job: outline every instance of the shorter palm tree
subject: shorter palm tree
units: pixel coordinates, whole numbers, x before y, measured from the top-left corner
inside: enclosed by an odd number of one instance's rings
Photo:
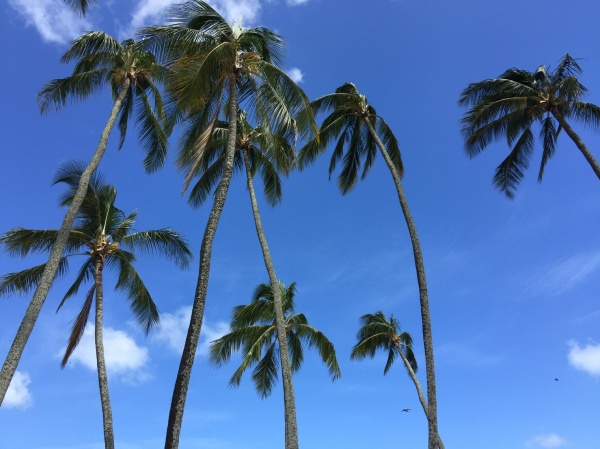
[[[230,325],[231,332],[212,342],[210,349],[210,363],[220,366],[231,358],[232,354],[241,348],[243,355],[242,363],[233,374],[229,382],[231,386],[239,386],[242,376],[246,370],[254,366],[252,378],[258,393],[264,398],[269,396],[278,377],[278,370],[277,366],[279,358],[277,331],[275,324],[274,297],[271,284],[259,284],[256,289],[249,304],[235,307]],[[288,287],[279,281],[279,286],[284,307],[286,336],[291,362],[292,371],[297,372],[301,367],[303,360],[303,342],[310,348],[316,348],[323,362],[327,365],[331,377],[333,381],[341,376],[333,344],[321,332],[309,325],[304,314],[294,314],[294,299],[297,284],[293,283]]]
[[[130,306],[139,323],[148,331],[159,322],[158,309],[146,287],[133,265],[136,260],[133,250],[148,253],[160,253],[182,267],[187,266],[191,258],[191,253],[184,239],[175,231],[168,229],[132,232],[137,212],[126,215],[114,205],[117,193],[115,188],[102,182],[100,176],[93,176],[69,237],[59,267],[59,276],[67,273],[68,259],[74,256],[85,256],[84,261],[75,280],[64,296],[57,309],[61,309],[67,299],[77,294],[83,283],[91,282],[92,286],[88,291],[81,309],[73,324],[61,366],[64,367],[83,335],[95,297],[95,338],[98,376],[103,416],[105,448],[114,448],[114,436],[102,337],[103,325],[103,272],[105,267],[117,269],[118,277],[116,289],[124,292],[130,302]],[[16,228],[0,237],[0,243],[13,255],[25,256],[31,252],[50,252],[56,238],[57,230],[36,230]],[[42,276],[46,263],[17,273],[7,274],[0,278],[0,296],[9,293],[26,293],[35,287]],[[62,205],[69,205],[73,200],[83,169],[80,165],[74,163],[63,166],[55,181],[65,183],[70,187],[62,199]]]
[[[407,371],[415,386],[421,404],[428,420],[428,406],[419,381],[416,376],[418,366],[412,348],[412,338],[408,332],[401,332],[399,321],[392,315],[387,320],[383,312],[379,311],[374,314],[365,314],[360,318],[361,326],[356,336],[358,342],[353,348],[351,354],[351,360],[358,360],[367,357],[373,358],[378,350],[382,349],[389,354],[384,369],[384,375],[386,375],[397,358],[401,358]],[[443,443],[438,434],[438,448],[443,449]]]
[[[583,102],[582,98],[587,92],[587,88],[580,83],[578,77],[582,71],[575,59],[566,53],[554,71],[547,71],[543,64],[535,72],[514,68],[508,69],[498,77],[469,84],[461,93],[459,105],[470,108],[461,120],[466,152],[472,159],[494,141],[506,136],[510,150],[509,154],[496,169],[492,184],[509,198],[513,198],[516,190],[528,167],[533,153],[535,138],[531,128],[537,122],[540,128],[539,135],[543,148],[538,178],[541,183],[546,163],[555,153],[559,132],[564,129],[590,165],[598,178],[600,178],[600,164],[567,120],[575,119],[597,129],[600,125],[600,107],[591,103]]]

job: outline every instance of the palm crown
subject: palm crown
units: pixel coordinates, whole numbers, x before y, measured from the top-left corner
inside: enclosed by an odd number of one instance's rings
[[[351,354],[351,359],[361,359],[367,357],[373,358],[378,350],[383,350],[388,353],[388,357],[384,370],[384,375],[387,374],[397,357],[406,358],[415,373],[417,370],[417,363],[412,350],[412,339],[409,333],[405,332],[400,332],[400,323],[392,314],[388,321],[383,312],[379,311],[374,314],[366,314],[361,317],[361,326],[356,336],[357,343],[353,348]]]
[[[295,131],[298,125],[293,118],[309,107],[309,101],[301,89],[279,67],[283,58],[285,43],[279,35],[263,27],[245,28],[227,23],[212,7],[200,0],[194,0],[171,7],[169,14],[171,25],[146,28],[140,32],[145,45],[153,49],[159,57],[168,62],[173,71],[168,83],[168,90],[173,113],[173,120],[185,122],[183,135],[180,141],[181,152],[185,152],[194,147],[198,158],[212,138],[214,129],[228,101],[236,107],[245,104],[247,109],[261,126],[268,127],[273,133],[278,134]],[[312,114],[303,114],[308,118],[301,123],[314,127]],[[236,87],[232,90],[232,79]]]
[[[269,396],[277,378],[278,351],[277,332],[275,325],[273,292],[270,284],[260,284],[255,291],[250,304],[235,307],[230,325],[231,332],[212,343],[210,349],[210,362],[219,366],[228,361],[234,352],[241,349],[243,354],[242,363],[230,378],[230,385],[238,386],[245,371],[253,366],[252,379],[259,394],[263,397]],[[341,373],[337,361],[333,344],[319,331],[308,324],[306,317],[302,314],[294,314],[294,298],[297,284],[293,283],[288,287],[279,283],[285,315],[285,323],[287,342],[290,355],[292,372],[297,372],[301,367],[304,358],[302,343],[308,344],[309,348],[316,348],[322,360],[328,367],[330,376],[334,380],[340,377]]]
[[[470,84],[462,92],[458,104],[469,108],[462,120],[462,131],[465,141],[465,150],[470,157],[476,156],[492,142],[505,136],[511,151],[497,168],[493,181],[494,186],[501,190],[507,197],[512,198],[529,165],[533,152],[535,137],[531,129],[533,124],[537,122],[540,126],[539,136],[543,149],[538,177],[538,181],[542,180],[546,163],[555,153],[558,135],[563,128],[575,142],[600,178],[600,167],[583,143],[569,126],[566,119],[573,118],[595,128],[600,125],[600,107],[580,100],[588,91],[579,81],[577,77],[582,71],[576,60],[567,54],[561,60],[555,70],[548,72],[543,64],[534,72],[513,68],[506,71],[497,78]]]
[[[329,176],[333,173],[338,163],[342,160],[343,166],[338,179],[338,185],[342,193],[346,194],[355,186],[362,166],[361,179],[364,179],[372,167],[377,151],[378,146],[375,137],[369,128],[369,124],[377,130],[377,135],[381,140],[384,147],[400,177],[403,175],[403,167],[398,142],[393,133],[383,118],[378,116],[374,107],[369,104],[366,97],[360,94],[355,85],[351,83],[345,83],[333,93],[319,98],[311,103],[314,115],[332,111],[323,121],[319,129],[319,139],[313,139],[301,149],[298,162],[301,169],[313,161],[333,143],[335,144],[329,167]]]
[[[292,170],[295,160],[295,153],[293,145],[293,132],[286,135],[273,135],[266,127],[260,126],[254,127],[249,123],[246,111],[239,109],[237,119],[234,165],[234,172],[244,170],[244,158],[248,158],[251,169],[252,179],[258,171],[262,179],[265,197],[271,205],[275,205],[281,201],[282,195],[282,185],[279,173],[287,175]],[[198,206],[203,203],[222,177],[228,140],[228,121],[217,121],[212,138],[202,155],[196,155],[193,147],[185,146],[177,161],[180,168],[184,171],[187,180],[199,177],[190,190],[189,201],[193,206]]]
[[[85,99],[107,84],[111,87],[114,99],[118,97],[123,88],[127,91],[119,110],[118,126],[120,131],[119,149],[124,145],[129,120],[137,110],[136,120],[139,130],[139,139],[147,154],[144,163],[146,171],[153,171],[162,166],[166,157],[169,129],[167,117],[158,85],[164,82],[169,71],[166,67],[157,63],[153,54],[143,49],[131,38],[120,43],[106,33],[97,31],[85,33],[73,41],[70,48],[60,60],[65,63],[76,61],[71,77],[52,80],[44,86],[38,95],[38,103],[43,114],[53,106],[58,109],[75,99]]]
[[[82,285],[93,280],[98,265],[116,269],[118,278],[115,288],[125,293],[133,313],[147,332],[159,322],[158,310],[144,283],[133,265],[136,260],[134,250],[144,253],[159,253],[182,267],[188,266],[191,254],[184,239],[175,231],[168,229],[132,232],[137,212],[127,215],[115,206],[117,192],[113,186],[105,184],[101,177],[94,175],[69,237],[60,265],[59,276],[67,273],[69,259],[75,256],[84,256],[85,260],[81,266],[73,283],[58,306],[59,310],[67,299],[77,294]],[[34,230],[18,228],[8,232],[0,238],[0,243],[11,254],[23,257],[31,253],[49,251],[53,245],[57,230]],[[15,273],[10,273],[0,278],[0,296],[12,293],[26,293],[36,286],[44,268],[45,264]],[[88,292],[80,313],[74,323],[72,332],[62,365],[64,365],[83,334],[96,288],[95,283]],[[66,183],[68,188],[61,201],[61,205],[68,205],[71,201],[78,184],[82,169],[79,164],[71,163],[62,167],[55,179],[55,183]]]

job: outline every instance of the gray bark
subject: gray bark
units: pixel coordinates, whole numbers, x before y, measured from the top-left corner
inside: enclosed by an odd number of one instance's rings
[[[432,333],[428,294],[424,262],[416,227],[408,205],[399,174],[395,167],[375,129],[368,119],[364,121],[376,143],[392,175],[396,187],[401,208],[403,212],[408,229],[412,245],[419,291],[422,323],[422,329],[426,367],[427,393],[428,445],[428,449],[435,449],[442,446],[437,427],[437,407],[435,374]]]
[[[254,188],[250,165],[247,153],[244,151],[243,155],[246,169],[247,179],[247,185],[250,197],[257,234],[260,244],[273,293],[275,317],[275,323],[279,345],[279,352],[282,371],[282,379],[284,395],[285,441],[285,449],[298,449],[299,445],[295,401],[293,385],[291,364],[288,350],[281,292],[268,246],[262,225]]]
[[[581,152],[590,165],[597,177],[600,179],[600,165],[591,152],[584,143],[583,141],[564,118],[564,117],[556,107],[551,112],[556,119],[567,134],[573,141]]]
[[[91,177],[96,170],[105,152],[110,134],[115,123],[122,103],[131,85],[130,79],[126,78],[119,95],[115,101],[109,118],[102,132],[99,143],[93,156],[81,177],[76,192],[64,218],[51,251],[48,261],[28,307],[0,372],[0,406],[3,401],[8,388],[16,370],[21,357],[57,272],[60,260],[68,239],[69,233],[86,193]]]
[[[192,310],[190,322],[174,388],[170,409],[165,444],[165,449],[178,449],[186,398],[201,330],[205,306],[210,270],[212,247],[218,224],[226,199],[233,172],[233,164],[236,144],[237,116],[237,95],[236,78],[233,74],[229,80],[229,116],[228,139],[223,174],[222,178],[215,193],[213,205],[206,225],[200,251],[199,273]]]
[[[114,438],[112,414],[108,387],[108,383],[104,353],[103,339],[103,261],[100,257],[96,262],[95,282],[96,296],[95,323],[95,343],[98,379],[103,418],[105,449],[114,449]]]

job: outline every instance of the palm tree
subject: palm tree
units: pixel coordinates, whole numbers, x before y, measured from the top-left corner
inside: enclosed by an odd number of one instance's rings
[[[62,62],[77,61],[70,77],[51,81],[43,87],[38,96],[41,112],[45,113],[53,106],[59,109],[73,99],[85,99],[106,84],[111,85],[114,102],[109,118],[101,134],[99,143],[91,160],[79,179],[79,184],[58,232],[43,274],[37,283],[35,291],[0,373],[0,400],[1,404],[55,276],[78,210],[84,199],[91,176],[97,168],[106,149],[110,133],[118,118],[121,135],[120,146],[124,143],[128,122],[134,111],[138,109],[136,120],[139,127],[140,140],[147,153],[144,163],[147,170],[152,172],[164,162],[167,146],[166,115],[158,88],[154,84],[163,80],[167,72],[166,68],[157,64],[151,52],[141,50],[131,39],[120,44],[113,38],[102,32],[88,32],[76,39],[62,58]],[[150,102],[153,97],[154,105]]]
[[[309,107],[309,101],[303,92],[278,66],[283,55],[284,43],[280,36],[265,28],[244,28],[230,24],[205,2],[193,0],[170,8],[171,25],[144,28],[141,33],[146,43],[171,64],[173,71],[168,87],[174,108],[173,121],[183,121],[185,126],[180,145],[180,154],[194,154],[196,159],[190,163],[190,169],[184,183],[184,191],[188,187],[196,170],[195,165],[201,166],[223,111],[229,117],[228,134],[221,172],[216,175],[220,178],[202,240],[199,273],[190,322],[174,389],[168,423],[165,449],[174,449],[178,447],[184,408],[194,359],[202,324],[209,277],[212,245],[233,173],[237,131],[237,109],[244,104],[248,105],[258,122],[276,135],[295,131],[297,124],[292,118]],[[295,418],[286,422],[286,449],[298,448]],[[286,396],[286,409],[293,413],[293,397]],[[309,119],[302,122],[314,125],[311,114],[303,114]],[[282,317],[278,317],[278,326],[282,326]],[[286,391],[292,391],[290,384]]]
[[[390,128],[352,83],[345,83],[332,94],[326,95],[311,103],[315,115],[329,111],[332,111],[323,121],[319,129],[319,140],[313,138],[301,149],[298,162],[301,169],[313,161],[332,143],[336,142],[329,166],[329,176],[334,171],[338,162],[342,159],[343,167],[338,178],[338,186],[342,194],[348,193],[356,184],[363,160],[361,178],[364,179],[372,167],[378,149],[391,173],[408,229],[412,245],[419,291],[426,368],[429,435],[429,449],[435,449],[437,440],[437,408],[434,357],[428,294],[424,262],[417,232],[402,185],[403,167],[398,142]]]
[[[561,60],[555,70],[548,72],[543,64],[534,72],[513,68],[507,70],[497,78],[469,84],[462,92],[458,104],[469,108],[462,120],[462,131],[465,141],[465,149],[469,157],[473,158],[482,151],[492,142],[506,136],[511,152],[497,168],[493,181],[494,186],[504,193],[508,198],[512,198],[529,165],[535,142],[535,138],[531,128],[536,121],[540,124],[539,138],[542,142],[543,150],[537,182],[541,182],[546,164],[555,153],[558,136],[562,128],[572,140],[591,166],[598,178],[600,178],[600,165],[591,152],[566,120],[575,119],[595,128],[600,127],[600,107],[580,100],[588,91],[579,81],[577,77],[583,72],[574,58],[567,54]]]
[[[279,342],[279,356],[281,360],[285,403],[285,417],[286,427],[295,430],[286,432],[286,443],[297,448],[297,425],[295,401],[292,378],[294,361],[290,362],[286,347],[285,332],[285,306],[279,292],[279,284],[262,224],[253,182],[254,177],[258,171],[263,181],[265,198],[273,206],[281,201],[282,191],[279,173],[288,174],[293,167],[295,160],[295,150],[290,141],[296,136],[292,128],[286,135],[273,135],[266,126],[253,127],[248,123],[246,111],[239,110],[237,115],[236,138],[236,149],[234,157],[234,169],[245,170],[248,191],[256,229],[271,287],[275,291],[274,300],[275,325],[279,325],[280,332],[276,336],[283,335]],[[182,152],[178,161],[180,166],[186,173],[186,180],[199,175],[198,180],[190,191],[189,202],[196,207],[202,204],[216,185],[223,170],[228,139],[228,122],[221,121],[216,124],[211,143],[201,155],[197,155],[195,147],[187,147],[187,151]]]
[[[73,227],[69,234],[64,256],[60,260],[59,276],[67,273],[68,259],[75,256],[85,256],[84,261],[73,284],[67,291],[57,309],[61,309],[67,299],[77,294],[83,284],[93,282],[75,322],[60,366],[64,367],[83,335],[91,308],[95,297],[95,337],[98,377],[103,416],[105,448],[114,448],[114,436],[102,337],[103,325],[103,273],[105,268],[117,269],[118,279],[115,289],[123,292],[129,300],[132,311],[147,333],[159,322],[158,309],[133,264],[137,260],[133,251],[145,253],[159,253],[183,267],[187,266],[192,255],[184,239],[175,231],[168,229],[132,232],[137,212],[126,215],[114,205],[117,193],[115,188],[102,182],[99,177],[93,177]],[[0,238],[0,242],[10,254],[24,256],[34,252],[48,252],[52,246],[58,230],[36,230],[17,228],[8,232]],[[0,295],[11,293],[26,293],[37,285],[46,263],[17,273],[11,273],[0,278]],[[69,189],[61,204],[69,205],[73,200],[83,168],[77,164],[67,164],[59,172],[55,181],[66,183]]]
[[[386,375],[399,355],[405,367],[415,386],[420,402],[427,418],[428,416],[428,406],[419,381],[416,376],[417,364],[412,348],[412,338],[408,332],[400,332],[400,323],[392,314],[388,321],[383,312],[379,311],[374,314],[365,314],[360,318],[361,326],[356,336],[358,342],[353,348],[351,354],[351,360],[358,360],[367,357],[373,358],[379,349],[386,351],[388,356],[383,375]],[[444,447],[440,437],[437,443],[440,449]]]
[[[277,379],[278,345],[277,328],[275,324],[275,309],[273,289],[270,284],[259,284],[253,294],[250,304],[235,306],[230,325],[231,332],[212,342],[210,348],[210,362],[218,366],[228,362],[234,352],[242,349],[243,357],[242,362],[230,379],[230,386],[239,386],[244,372],[253,366],[252,378],[257,391],[263,399],[269,396]],[[341,376],[333,344],[319,331],[309,325],[304,314],[294,314],[294,299],[297,284],[293,283],[288,287],[279,281],[277,286],[283,301],[286,335],[293,372],[297,372],[301,368],[303,360],[303,343],[317,349],[322,360],[328,367],[331,378],[335,380]]]

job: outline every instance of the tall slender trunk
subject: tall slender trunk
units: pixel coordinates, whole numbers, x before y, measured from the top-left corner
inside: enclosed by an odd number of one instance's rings
[[[265,264],[273,293],[275,317],[275,323],[279,345],[279,352],[282,370],[282,379],[284,395],[285,441],[285,449],[298,449],[299,447],[297,423],[291,364],[288,350],[281,292],[268,246],[262,225],[254,188],[250,165],[247,154],[244,150],[243,156],[246,169],[247,179],[247,185],[250,197],[257,234],[263,254]]]
[[[1,405],[33,328],[41,310],[57,272],[61,257],[67,242],[69,234],[75,218],[84,199],[91,177],[96,170],[105,152],[110,134],[115,123],[122,103],[131,85],[130,79],[126,78],[119,95],[115,101],[108,120],[102,132],[99,143],[91,160],[81,176],[76,192],[64,218],[51,251],[48,261],[29,305],[0,372],[0,405]]]
[[[215,194],[212,208],[207,223],[201,245],[200,253],[199,272],[190,322],[173,392],[166,435],[165,449],[178,449],[183,415],[192,369],[197,348],[203,320],[210,270],[212,247],[218,224],[226,199],[233,172],[233,165],[235,150],[237,126],[237,98],[236,75],[231,75],[229,79],[229,116],[228,137],[223,175]]]
[[[551,112],[554,117],[556,118],[560,125],[565,131],[567,134],[573,141],[581,152],[592,168],[597,177],[600,179],[600,165],[591,152],[587,147],[579,136],[572,128],[557,108],[553,108]]]
[[[437,428],[437,406],[433,343],[426,276],[423,257],[417,232],[404,192],[399,174],[390,158],[384,145],[370,121],[366,119],[364,121],[376,143],[392,175],[397,191],[399,200],[408,229],[412,245],[419,291],[423,338],[426,367],[427,390],[428,448],[434,449],[443,447]]]
[[[114,438],[112,413],[109,394],[103,343],[103,270],[104,262],[102,258],[98,257],[95,266],[95,280],[96,298],[95,321],[95,344],[97,364],[98,379],[103,418],[105,449],[114,449]]]

